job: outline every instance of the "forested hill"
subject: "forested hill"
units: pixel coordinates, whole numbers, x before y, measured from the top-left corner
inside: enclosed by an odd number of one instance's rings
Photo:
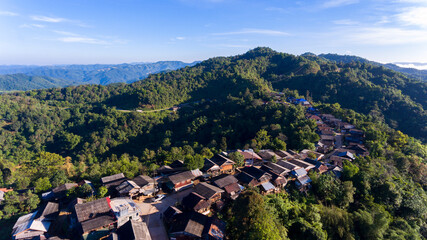
[[[409,77],[421,80],[427,82],[427,70],[420,70],[413,68],[409,68],[401,67],[395,64],[391,63],[384,64],[377,62],[371,61],[364,58],[349,55],[327,54],[320,54],[319,57],[332,61],[339,63],[347,63],[354,62],[367,63],[378,66],[383,66],[387,68],[404,74],[408,76]]]
[[[0,74],[24,74],[33,77],[34,81],[41,81],[41,79],[45,79],[51,82],[55,79],[55,84],[49,85],[40,83],[39,85],[35,84],[30,84],[26,86],[22,75],[14,75],[14,79],[7,76],[0,76],[4,79],[4,83],[0,86],[0,90],[23,90],[38,89],[56,87],[63,87],[72,85],[91,84],[100,84],[105,85],[113,83],[130,83],[145,78],[150,74],[174,70],[188,66],[194,65],[196,63],[186,63],[178,61],[159,61],[161,62],[149,63],[121,64],[106,64],[84,65],[68,65],[46,66],[0,66]]]
[[[52,99],[74,103],[103,102],[118,108],[129,109],[143,108],[154,109],[168,107],[189,101],[197,101],[203,99],[224,99],[228,96],[241,96],[247,91],[265,94],[274,89],[281,91],[286,88],[299,91],[311,100],[327,103],[338,103],[342,106],[374,117],[379,121],[384,121],[392,127],[424,141],[427,139],[427,114],[425,109],[427,105],[427,84],[407,77],[401,74],[383,67],[360,62],[340,63],[331,62],[325,59],[314,56],[297,56],[276,52],[267,48],[258,48],[241,55],[230,57],[220,57],[210,59],[191,67],[165,73],[151,75],[144,80],[128,85],[110,86],[106,88],[97,88],[99,92],[87,92],[84,87],[71,88],[59,90],[39,91],[35,93],[35,97],[41,100]]]
[[[8,74],[4,75],[0,75],[0,91],[25,91],[35,89],[53,88],[70,86],[74,84],[74,82],[50,77],[30,76],[23,74]]]

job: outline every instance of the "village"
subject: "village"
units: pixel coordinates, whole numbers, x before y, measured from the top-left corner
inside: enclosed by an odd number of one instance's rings
[[[218,215],[225,206],[238,198],[239,194],[249,188],[256,188],[264,195],[283,192],[295,189],[302,194],[310,189],[310,172],[316,172],[320,174],[331,174],[337,178],[341,177],[344,161],[352,161],[358,156],[368,156],[369,152],[364,145],[364,132],[332,115],[319,113],[306,99],[287,98],[282,104],[294,104],[306,107],[306,118],[315,120],[320,138],[315,150],[288,151],[264,149],[257,151],[250,149],[237,149],[225,151],[205,159],[203,168],[192,170],[186,168],[183,161],[177,160],[170,164],[158,168],[153,176],[141,175],[128,180],[123,173],[101,178],[101,184],[109,190],[109,196],[91,201],[81,198],[70,199],[67,192],[79,186],[86,186],[94,195],[95,189],[92,183],[86,180],[76,183],[67,183],[42,194],[43,203],[38,210],[20,217],[13,227],[12,234],[13,239],[148,239],[226,239],[226,224]],[[243,166],[238,166],[230,156],[237,153],[243,157]],[[4,192],[9,189],[0,189],[0,203]],[[277,93],[277,99],[281,98],[281,93]]]

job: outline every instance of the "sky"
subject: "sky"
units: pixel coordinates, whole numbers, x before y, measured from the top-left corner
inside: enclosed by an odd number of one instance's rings
[[[0,0],[0,65],[24,65],[81,64],[110,63],[150,62],[166,60],[180,60],[186,62],[202,60],[217,56],[229,56],[243,53],[258,46],[269,47],[277,51],[299,55],[309,51],[316,54],[327,53],[334,53],[360,56],[378,62],[427,62],[427,0],[306,0],[302,1],[276,0],[147,0]]]

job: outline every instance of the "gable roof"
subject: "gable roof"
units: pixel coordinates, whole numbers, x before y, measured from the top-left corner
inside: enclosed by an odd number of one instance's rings
[[[214,184],[220,188],[223,188],[228,185],[233,183],[237,183],[239,181],[232,175],[227,175],[214,181]]]
[[[127,194],[134,189],[140,189],[140,188],[134,181],[130,180],[126,180],[116,187],[116,190],[120,193],[118,194],[124,195],[122,194]]]
[[[303,161],[298,159],[293,159],[288,161],[293,164],[301,167],[305,169],[311,169],[315,167],[315,165]]]
[[[195,192],[191,192],[190,194],[183,198],[181,203],[185,209],[189,209],[191,210],[198,211],[201,209],[209,208],[211,206],[211,202],[210,201],[205,199],[204,197],[199,194]]]
[[[261,180],[260,179],[265,176],[270,177],[272,176],[268,173],[255,167],[251,166],[252,167],[246,167],[242,168],[242,171],[247,173],[248,174],[252,176],[257,180]]]
[[[133,240],[151,240],[151,237],[148,230],[146,223],[141,221],[130,220],[127,222],[118,229],[118,233],[120,237],[120,239]]]
[[[173,233],[177,233],[184,232],[190,235],[192,235],[201,238],[205,225],[209,218],[204,215],[197,212],[184,212],[186,213],[179,214],[174,217],[175,222],[174,220],[172,224],[171,223],[171,228],[170,232]]]
[[[89,220],[89,219],[93,219],[106,214],[110,213],[111,208],[110,204],[110,200],[107,196],[107,198],[104,198],[85,203],[81,204],[76,204],[75,207],[75,211],[79,222],[83,222]]]
[[[44,219],[53,220],[55,219],[59,212],[59,203],[49,202],[45,204],[37,211],[37,214],[33,217],[36,219],[40,218]]]
[[[115,222],[115,218],[113,216],[109,215],[104,215],[79,223],[81,224],[82,232],[85,233],[99,228],[105,226],[109,225]]]
[[[240,173],[236,175],[236,178],[241,182],[245,184],[249,184],[253,181],[256,181],[256,179],[252,176],[248,174],[245,172],[240,172]]]
[[[174,206],[170,206],[163,212],[163,216],[167,219],[169,219],[178,214],[182,213],[183,212]]]
[[[284,168],[284,167],[272,162],[266,162],[265,165],[266,166],[270,169],[275,173],[281,175],[283,175],[290,172],[290,170],[286,168]],[[265,171],[262,166],[261,169]]]
[[[277,162],[277,164],[291,171],[299,168],[302,168],[298,166],[289,162],[290,161],[287,161],[281,160]]]
[[[155,183],[154,179],[148,176],[144,175],[140,175],[136,177],[133,180],[133,182],[137,184],[139,187],[143,187],[149,184],[153,184]]]
[[[293,174],[298,177],[306,176],[307,175],[307,171],[303,168],[299,168],[301,169],[297,169],[293,171]]]
[[[245,160],[250,159],[258,160],[262,160],[262,159],[259,155],[252,151],[245,150],[243,151],[239,150],[240,153],[244,156]]]
[[[214,170],[218,170],[221,168],[211,160],[207,158],[205,158],[204,161],[204,165],[202,169],[203,171]]]
[[[221,166],[226,165],[234,165],[235,163],[235,162],[228,158],[220,154],[217,154],[213,156],[210,160],[214,163],[221,167]]]
[[[310,183],[312,181],[308,175],[307,175],[297,178],[297,183],[300,185],[304,185]]]
[[[275,151],[269,150],[260,150],[258,153],[259,156],[266,160],[270,160],[274,157],[276,157],[277,160],[283,158],[274,152]]]
[[[267,191],[275,189],[274,185],[270,182],[264,182],[266,183],[262,183],[261,185],[265,192],[266,191]]]
[[[232,183],[224,187],[225,191],[228,193],[237,192],[241,190],[241,189],[238,183]]]
[[[78,184],[76,183],[66,183],[52,189],[52,193],[53,193],[55,197],[65,197],[66,191],[67,191],[73,188],[78,186]]]
[[[194,192],[198,193],[206,199],[208,199],[212,198],[215,194],[224,192],[224,190],[209,184],[205,182],[204,182],[197,184],[194,188]]]
[[[102,184],[108,187],[111,186],[115,185],[119,185],[121,183],[126,180],[126,179],[123,173],[119,173],[114,175],[108,176],[101,178],[101,180]]]
[[[169,180],[174,184],[176,184],[185,181],[194,179],[195,177],[191,171],[187,171],[180,173],[169,176]]]

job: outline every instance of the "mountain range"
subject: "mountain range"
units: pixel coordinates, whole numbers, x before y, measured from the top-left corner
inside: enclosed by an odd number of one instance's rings
[[[178,61],[159,61],[161,62],[149,63],[113,64],[76,65],[33,66],[18,65],[4,66],[0,66],[0,81],[0,91],[13,91],[39,89],[57,87],[64,87],[73,85],[90,84],[98,84],[105,85],[113,83],[129,83],[146,78],[150,74],[173,70],[196,64],[196,62],[192,63],[186,63]]]

